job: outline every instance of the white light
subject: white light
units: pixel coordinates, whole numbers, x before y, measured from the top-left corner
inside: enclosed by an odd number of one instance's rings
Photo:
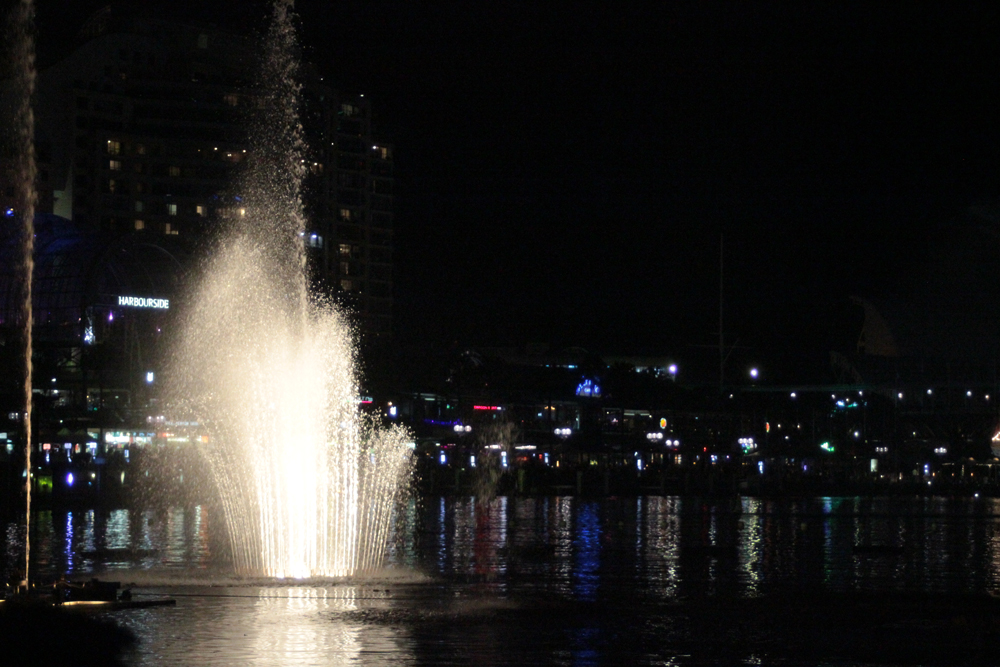
[[[928,395],[932,395],[932,389],[928,388],[930,389],[927,389],[927,393]]]
[[[972,397],[973,393],[971,390],[966,392],[967,397]]]
[[[440,462],[442,465],[446,464],[447,460],[447,456],[445,452],[441,452],[440,455]]]
[[[902,398],[903,400],[903,394],[904,393],[900,392],[897,394],[897,398],[901,400]]]
[[[672,375],[676,375],[678,370],[676,364],[671,364],[668,368],[668,372]]]
[[[397,415],[397,407],[395,406],[390,406],[388,411],[391,418],[395,418]]]
[[[507,454],[504,450],[504,452],[501,452],[501,464],[503,468],[507,468],[508,466],[508,461]]]
[[[148,384],[152,384],[154,381],[155,375],[153,371],[148,371],[145,377],[147,385]]]
[[[470,455],[470,467],[475,468],[476,466],[476,456],[474,455]]]
[[[759,373],[759,372],[757,368],[751,368],[749,373],[751,378],[757,379],[756,378],[758,377]]]
[[[793,399],[795,399],[797,396],[796,392],[791,392],[790,397]]]
[[[641,458],[639,459],[637,459],[637,469],[641,471],[643,468],[643,462]]]

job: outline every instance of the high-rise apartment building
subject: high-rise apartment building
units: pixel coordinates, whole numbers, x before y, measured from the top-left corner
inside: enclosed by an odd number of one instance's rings
[[[69,218],[81,228],[118,233],[173,237],[176,242],[198,244],[224,216],[238,214],[241,193],[234,189],[234,176],[246,154],[247,107],[256,103],[253,84],[257,41],[231,33],[105,9],[91,18],[80,30],[79,44],[69,56],[39,74],[36,108],[36,143],[39,160],[39,211]],[[383,337],[391,334],[393,192],[392,147],[374,137],[369,100],[362,95],[343,95],[325,83],[314,68],[304,65],[301,117],[309,148],[306,156],[308,171],[304,188],[308,227],[305,239],[317,288],[346,303],[365,335]]]

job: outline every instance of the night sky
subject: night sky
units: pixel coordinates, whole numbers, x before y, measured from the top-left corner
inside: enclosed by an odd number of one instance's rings
[[[862,319],[848,297],[868,297],[891,320],[904,353],[939,354],[944,347],[994,363],[999,331],[994,307],[1000,300],[1000,116],[998,14],[990,6],[916,3],[770,3],[408,2],[300,0],[305,52],[338,87],[372,97],[377,127],[396,145],[396,312],[398,339],[405,344],[472,345],[572,344],[603,353],[702,354],[717,341],[720,234],[725,234],[726,335],[782,377],[826,364],[828,350],[852,351]],[[100,2],[39,2],[40,53],[43,60],[56,58],[78,25]],[[164,3],[164,16],[209,20],[238,29],[262,25],[266,2]]]

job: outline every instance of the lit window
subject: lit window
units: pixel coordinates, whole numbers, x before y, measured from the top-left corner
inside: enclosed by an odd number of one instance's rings
[[[108,140],[107,145],[107,153],[111,155],[119,155],[121,152],[121,143],[118,141]]]
[[[115,160],[113,159],[109,161],[109,169],[115,171],[121,171],[122,167],[122,162],[119,160]]]
[[[339,244],[339,252],[340,256],[345,257],[350,256],[351,252],[351,246],[348,244]]]
[[[239,99],[238,95],[234,94],[225,94],[223,98],[224,103],[230,106],[234,107],[238,105]]]
[[[387,160],[391,159],[391,150],[387,147],[374,146],[373,148],[377,156],[383,160]]]
[[[341,104],[341,113],[346,116],[351,117],[359,114],[361,110],[357,107],[349,104]]]
[[[340,286],[343,291],[352,291],[353,287],[353,281],[346,279],[340,281]]]
[[[204,216],[205,214],[205,207],[201,205],[196,205],[195,210],[196,214],[200,216]]]
[[[172,227],[170,223],[166,223],[165,228],[165,234],[170,235],[179,235],[179,230],[174,227]]]
[[[143,230],[145,229],[145,225],[144,221],[140,219],[136,219],[134,222],[134,226],[135,230]]]
[[[115,179],[109,179],[108,184],[108,192],[113,194],[116,190],[116,183]]]
[[[168,213],[168,214],[172,216],[176,216],[177,214],[177,204],[172,203],[167,205]]]
[[[169,166],[169,175],[172,177],[178,177],[181,175],[181,171],[180,167],[176,166]]]
[[[134,208],[135,212],[143,212],[144,208],[144,202],[138,200],[134,202]]]
[[[341,220],[346,221],[352,221],[352,212],[350,209],[342,208],[339,211],[339,216]]]

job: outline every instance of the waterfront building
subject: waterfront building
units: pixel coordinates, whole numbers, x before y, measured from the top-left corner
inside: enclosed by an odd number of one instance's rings
[[[39,73],[36,104],[39,210],[71,220],[83,231],[176,238],[194,249],[227,216],[239,215],[241,195],[233,179],[248,154],[247,120],[256,101],[254,83],[256,40],[217,29],[155,19],[138,12],[106,7],[81,26],[76,47],[66,58]],[[389,337],[392,323],[393,147],[374,137],[370,99],[337,91],[311,65],[303,64],[301,118],[308,145],[305,197],[308,225],[305,240],[316,288],[349,305],[362,333],[372,337]],[[0,206],[7,210],[6,195],[14,175],[0,172]]]

